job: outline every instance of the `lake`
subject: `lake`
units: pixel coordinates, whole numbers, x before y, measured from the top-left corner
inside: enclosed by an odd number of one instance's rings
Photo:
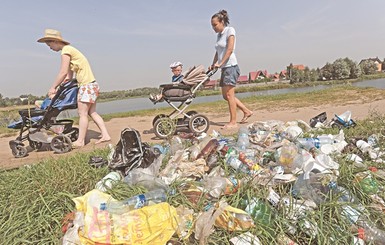
[[[148,98],[131,98],[133,99],[128,99],[98,103],[97,106],[97,110],[99,114],[107,114],[141,110],[147,109],[164,108],[168,108],[173,109],[165,102],[154,105]],[[321,90],[330,87],[334,85],[319,85],[315,86],[312,86],[300,88],[293,88],[275,89],[263,91],[240,93],[236,94],[238,98],[251,97],[249,96],[272,95],[276,95],[290,93],[302,93]],[[377,79],[375,80],[368,80],[352,83],[353,86],[362,87],[373,87],[383,89],[385,88],[385,79]],[[214,95],[210,96],[206,96],[196,97],[192,103],[203,103],[217,101],[222,99],[222,95]],[[76,111],[69,111],[69,115],[76,115]],[[174,103],[177,105],[179,103]]]

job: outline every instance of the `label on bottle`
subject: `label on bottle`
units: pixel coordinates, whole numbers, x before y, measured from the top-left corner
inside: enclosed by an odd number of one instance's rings
[[[136,208],[134,209],[138,209],[144,207],[146,203],[146,198],[144,194],[141,194],[137,196],[137,201],[134,207]]]
[[[342,214],[346,216],[349,220],[352,223],[356,223],[361,213],[357,210],[349,206],[344,206],[342,212]]]
[[[280,196],[272,189],[270,187],[269,193],[267,199],[275,208],[277,206],[280,200]]]

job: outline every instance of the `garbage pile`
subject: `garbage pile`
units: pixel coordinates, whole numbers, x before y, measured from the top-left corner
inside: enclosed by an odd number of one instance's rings
[[[96,184],[95,189],[82,196],[73,199],[76,205],[75,219],[63,237],[63,244],[236,244],[318,244],[320,240],[325,244],[385,244],[384,224],[370,215],[368,211],[381,213],[385,211],[383,188],[375,180],[385,178],[385,172],[374,167],[368,168],[367,162],[382,164],[384,155],[379,146],[380,136],[374,134],[365,139],[346,140],[343,128],[354,124],[345,125],[335,134],[325,134],[319,125],[325,118],[310,125],[300,120],[287,122],[273,120],[256,122],[239,128],[238,135],[224,136],[214,130],[210,135],[204,134],[198,136],[186,134],[176,135],[162,144],[150,146],[142,143],[138,134],[134,129],[125,129],[117,146],[112,148],[107,160],[111,172]],[[109,193],[119,183],[144,187],[147,191],[123,200],[114,199]],[[327,234],[321,233],[321,224],[339,232]],[[347,181],[352,181],[359,191],[353,192],[343,184]],[[347,171],[354,177],[349,180],[341,175]],[[320,216],[328,216],[328,223],[323,224],[318,220],[325,220]],[[219,234],[214,242],[214,233]]]

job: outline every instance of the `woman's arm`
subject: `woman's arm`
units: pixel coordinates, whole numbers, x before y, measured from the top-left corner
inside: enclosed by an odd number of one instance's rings
[[[211,70],[215,68],[217,64],[218,58],[218,53],[216,52],[214,56],[212,64],[209,68],[209,70]]]
[[[61,65],[60,70],[54,82],[48,92],[48,96],[49,95],[55,94],[56,90],[56,89],[60,84],[61,83],[67,79],[65,78],[69,78],[69,75],[73,75],[68,73],[72,73],[73,72],[69,72],[70,68],[70,56],[65,54],[63,55],[61,55]]]
[[[227,42],[227,48],[224,56],[221,62],[221,64],[218,64],[218,67],[222,67],[227,62],[234,50],[235,37],[236,36],[232,35],[228,37]]]

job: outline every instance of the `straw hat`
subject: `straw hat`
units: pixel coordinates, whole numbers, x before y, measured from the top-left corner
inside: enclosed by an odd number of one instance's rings
[[[62,37],[60,32],[56,30],[52,29],[46,29],[45,32],[45,36],[37,40],[37,42],[43,43],[47,41],[60,41],[68,45],[69,44],[70,44],[69,42],[64,40]]]

